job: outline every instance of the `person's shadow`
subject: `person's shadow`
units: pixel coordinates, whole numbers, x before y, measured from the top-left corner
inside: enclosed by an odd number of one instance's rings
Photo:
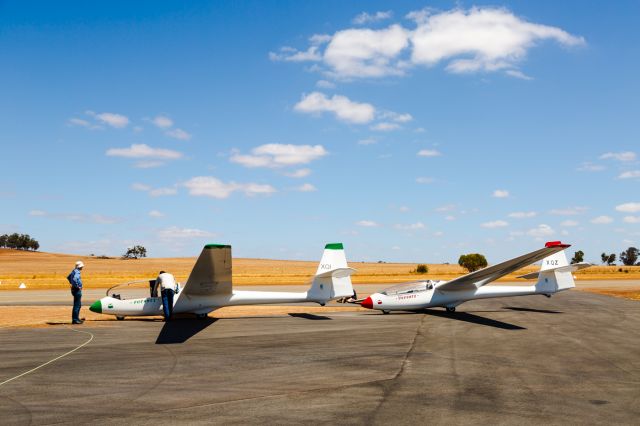
[[[164,325],[155,343],[158,344],[172,344],[183,343],[209,326],[219,319],[207,317],[203,319],[186,318],[188,319],[175,319],[164,323]]]

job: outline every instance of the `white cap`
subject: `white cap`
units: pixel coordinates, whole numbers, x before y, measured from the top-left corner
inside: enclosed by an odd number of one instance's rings
[[[84,263],[82,261],[78,261],[75,263],[75,267],[78,268],[82,268],[84,267]]]

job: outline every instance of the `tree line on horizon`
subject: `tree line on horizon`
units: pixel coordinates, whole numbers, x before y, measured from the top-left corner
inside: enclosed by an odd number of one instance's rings
[[[458,260],[458,264],[470,272],[486,267],[488,264],[484,255],[478,253],[462,254]],[[631,247],[620,253],[619,258],[623,265],[628,266],[640,266],[640,250],[634,247]],[[615,265],[616,259],[616,254],[612,253],[608,254],[603,252],[601,256],[602,263],[611,266]],[[573,264],[579,263],[584,261],[584,252],[579,250],[573,253],[575,254],[569,263]]]
[[[23,250],[30,250],[37,251],[40,246],[37,240],[33,239],[27,234],[22,234],[14,233],[9,235],[7,234],[0,235],[0,248],[5,248]]]
[[[620,253],[619,258],[623,265],[628,266],[640,266],[640,262],[638,261],[640,257],[640,251],[635,247],[630,247]],[[608,266],[612,266],[616,264],[616,253],[607,253],[603,252],[601,255],[602,264],[607,264]],[[571,264],[582,262],[584,259],[584,252],[580,250],[574,253],[574,256],[571,260]]]

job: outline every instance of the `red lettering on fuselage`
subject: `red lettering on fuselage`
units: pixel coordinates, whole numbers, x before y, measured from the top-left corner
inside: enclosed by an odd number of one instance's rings
[[[417,298],[417,295],[413,294],[415,295],[408,295],[398,296],[398,300],[403,300]]]

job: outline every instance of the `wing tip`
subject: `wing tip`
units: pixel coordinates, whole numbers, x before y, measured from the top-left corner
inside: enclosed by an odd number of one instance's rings
[[[563,248],[567,248],[571,246],[570,244],[564,244],[560,241],[550,241],[545,243],[545,248],[559,247]]]
[[[329,243],[325,245],[325,249],[328,250],[343,250],[344,248],[342,243]]]
[[[231,248],[231,245],[223,244],[217,244],[211,243],[213,244],[206,244],[204,247],[204,249],[218,249],[227,248]]]

